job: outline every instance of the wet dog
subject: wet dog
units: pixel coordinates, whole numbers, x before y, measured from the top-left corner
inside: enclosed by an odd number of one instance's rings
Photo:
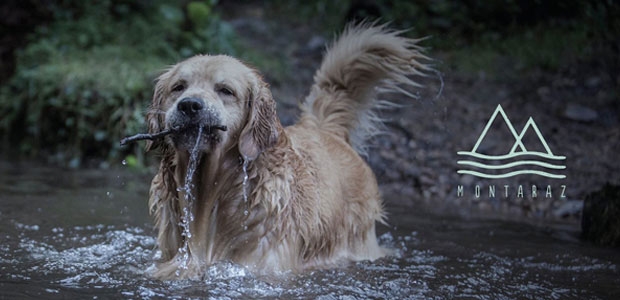
[[[351,261],[374,260],[387,254],[386,250],[378,245],[375,232],[375,223],[384,219],[382,203],[375,176],[363,158],[366,140],[377,131],[378,120],[372,112],[377,103],[375,95],[377,87],[392,92],[406,92],[405,87],[418,87],[409,75],[421,75],[428,70],[416,40],[405,38],[383,26],[359,25],[349,27],[328,50],[320,68],[314,76],[314,84],[302,105],[302,114],[297,124],[284,129],[276,114],[276,105],[269,88],[257,70],[229,56],[195,56],[175,65],[158,78],[151,108],[146,118],[151,134],[175,127],[175,133],[147,145],[148,149],[159,148],[162,154],[160,167],[151,184],[149,205],[156,223],[161,261],[157,263],[153,275],[160,279],[195,278],[201,276],[208,265],[223,260],[235,262],[258,272],[293,271],[333,266]]]

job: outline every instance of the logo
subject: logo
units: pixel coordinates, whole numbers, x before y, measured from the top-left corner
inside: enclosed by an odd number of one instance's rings
[[[472,167],[478,170],[462,169],[456,172],[460,174],[467,174],[479,177],[492,179],[505,178],[523,174],[532,174],[554,179],[562,179],[567,177],[563,174],[559,174],[560,170],[565,170],[566,166],[558,164],[558,161],[563,161],[566,157],[553,154],[546,141],[532,117],[529,118],[524,128],[518,134],[502,107],[498,105],[479,137],[471,151],[461,151],[457,152],[458,155],[470,157],[479,160],[458,160],[457,164],[467,167]],[[487,135],[498,115],[501,115],[511,134],[514,141],[509,152],[505,154],[497,155],[488,155],[479,152],[479,147]],[[543,147],[544,151],[534,151],[528,150],[523,140],[527,133],[532,131],[535,133],[537,140]],[[532,169],[535,165],[536,169]]]

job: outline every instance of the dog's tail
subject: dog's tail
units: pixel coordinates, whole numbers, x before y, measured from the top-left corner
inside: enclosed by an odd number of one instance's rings
[[[409,39],[399,35],[403,32],[388,30],[385,25],[362,24],[348,26],[340,38],[329,48],[320,68],[314,76],[314,84],[302,107],[302,117],[316,122],[319,128],[341,137],[351,144],[361,154],[366,156],[366,140],[381,131],[382,122],[372,110],[386,103],[375,99],[376,92],[398,92],[416,98],[407,88],[421,86],[410,78],[411,75],[425,76],[432,68],[421,62],[430,60],[421,53],[421,47],[417,44],[420,40]]]

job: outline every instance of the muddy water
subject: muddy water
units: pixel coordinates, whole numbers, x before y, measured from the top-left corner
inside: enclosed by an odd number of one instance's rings
[[[39,165],[0,162],[0,299],[131,298],[135,299],[244,298],[377,299],[442,299],[446,298],[475,299],[612,299],[620,294],[620,252],[583,244],[576,239],[576,227],[568,225],[535,226],[505,221],[492,221],[473,218],[452,217],[409,208],[389,207],[391,227],[379,227],[381,244],[397,250],[398,255],[375,262],[363,262],[337,269],[309,272],[299,276],[283,275],[266,278],[254,276],[241,266],[223,262],[210,267],[203,281],[154,282],[143,274],[152,264],[155,242],[146,204],[149,176],[137,174],[120,166],[116,171],[67,171]]]

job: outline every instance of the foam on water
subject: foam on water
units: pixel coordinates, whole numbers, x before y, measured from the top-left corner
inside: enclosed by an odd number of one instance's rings
[[[14,281],[39,282],[47,298],[62,297],[67,290],[96,295],[119,295],[125,297],[145,299],[158,298],[253,298],[388,299],[466,298],[483,299],[510,298],[550,298],[555,299],[593,295],[582,287],[597,283],[591,278],[618,275],[617,265],[609,261],[573,254],[558,255],[551,264],[546,257],[504,255],[489,251],[471,251],[458,245],[435,246],[428,249],[428,242],[417,233],[401,234],[384,233],[380,238],[382,245],[396,249],[401,254],[373,262],[365,261],[337,268],[311,271],[296,275],[285,273],[267,277],[257,276],[244,267],[227,261],[218,262],[208,267],[202,280],[184,280],[163,282],[152,280],[144,275],[145,266],[151,264],[155,240],[150,232],[138,227],[124,228],[110,225],[76,226],[72,228],[34,229],[32,225],[14,224],[21,233],[17,248],[2,246],[20,260],[5,258],[1,261],[3,272]],[[45,230],[46,237],[41,240],[35,237]],[[20,266],[7,270],[7,265]],[[581,288],[572,287],[579,283]],[[452,251],[461,253],[455,256]]]
[[[27,254],[24,262],[25,268],[21,271],[25,274],[56,274],[56,282],[65,287],[86,285],[105,285],[122,284],[128,275],[142,276],[144,263],[152,258],[152,250],[155,245],[155,239],[149,235],[145,235],[144,230],[140,228],[132,228],[118,229],[113,226],[98,225],[85,227],[77,226],[66,232],[62,230],[53,230],[47,241],[38,241],[24,235],[19,242],[17,251]]]

